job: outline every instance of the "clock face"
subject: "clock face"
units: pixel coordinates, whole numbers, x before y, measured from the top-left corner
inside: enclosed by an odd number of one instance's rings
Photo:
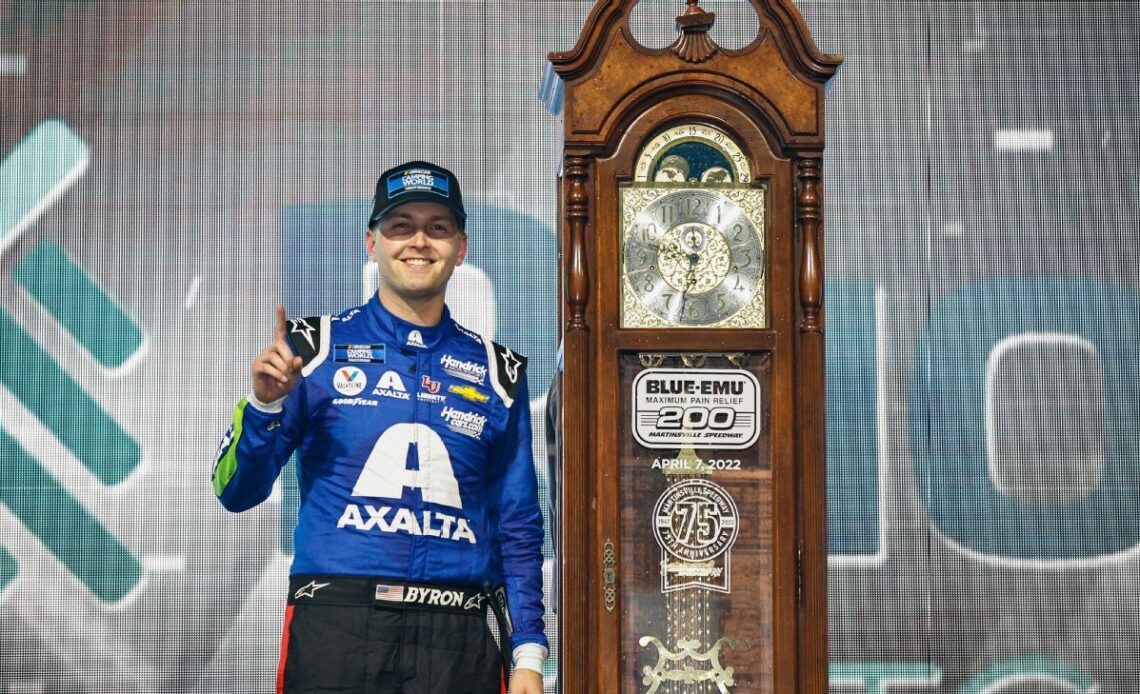
[[[638,154],[633,184],[621,190],[622,247],[622,327],[732,327],[757,328],[766,326],[765,268],[766,186],[753,182],[743,149],[723,131],[703,123],[684,123],[667,128],[648,141]]]
[[[764,188],[729,189],[671,188],[626,188],[622,190],[623,224],[623,327],[679,326],[684,327],[764,327],[765,258],[763,241],[765,192]]]

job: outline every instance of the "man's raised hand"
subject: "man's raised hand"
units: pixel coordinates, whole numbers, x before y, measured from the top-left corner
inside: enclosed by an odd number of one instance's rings
[[[276,307],[276,317],[273,343],[257,356],[252,363],[251,370],[254,396],[263,403],[270,403],[284,397],[293,389],[299,377],[303,363],[301,357],[294,355],[286,341],[286,328],[285,309],[281,304]]]

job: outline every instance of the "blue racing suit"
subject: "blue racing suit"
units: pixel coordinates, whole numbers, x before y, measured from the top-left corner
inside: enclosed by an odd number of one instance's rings
[[[241,512],[265,500],[283,466],[296,450],[300,500],[292,575],[342,575],[479,586],[505,586],[516,659],[523,644],[540,645],[543,658],[548,646],[543,627],[542,582],[542,520],[532,456],[530,410],[523,357],[458,325],[445,308],[442,320],[434,327],[417,326],[392,315],[375,296],[366,304],[335,316],[289,320],[286,340],[305,363],[297,386],[280,402],[260,403],[251,395],[241,400],[219,450],[212,477],[214,490],[225,509]]]

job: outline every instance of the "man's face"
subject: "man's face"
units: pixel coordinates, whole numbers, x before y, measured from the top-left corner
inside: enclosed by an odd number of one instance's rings
[[[410,202],[395,208],[379,224],[378,231],[370,231],[366,236],[366,245],[369,256],[376,262],[379,269],[381,293],[387,292],[406,301],[422,300],[443,294],[455,267],[463,262],[467,248],[467,238],[450,211],[442,205],[426,202]]]

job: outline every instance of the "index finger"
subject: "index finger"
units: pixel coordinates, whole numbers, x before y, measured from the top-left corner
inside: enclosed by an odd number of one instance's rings
[[[275,335],[275,341],[281,341],[285,339],[286,333],[286,325],[285,310],[282,304],[278,304],[276,308]]]

